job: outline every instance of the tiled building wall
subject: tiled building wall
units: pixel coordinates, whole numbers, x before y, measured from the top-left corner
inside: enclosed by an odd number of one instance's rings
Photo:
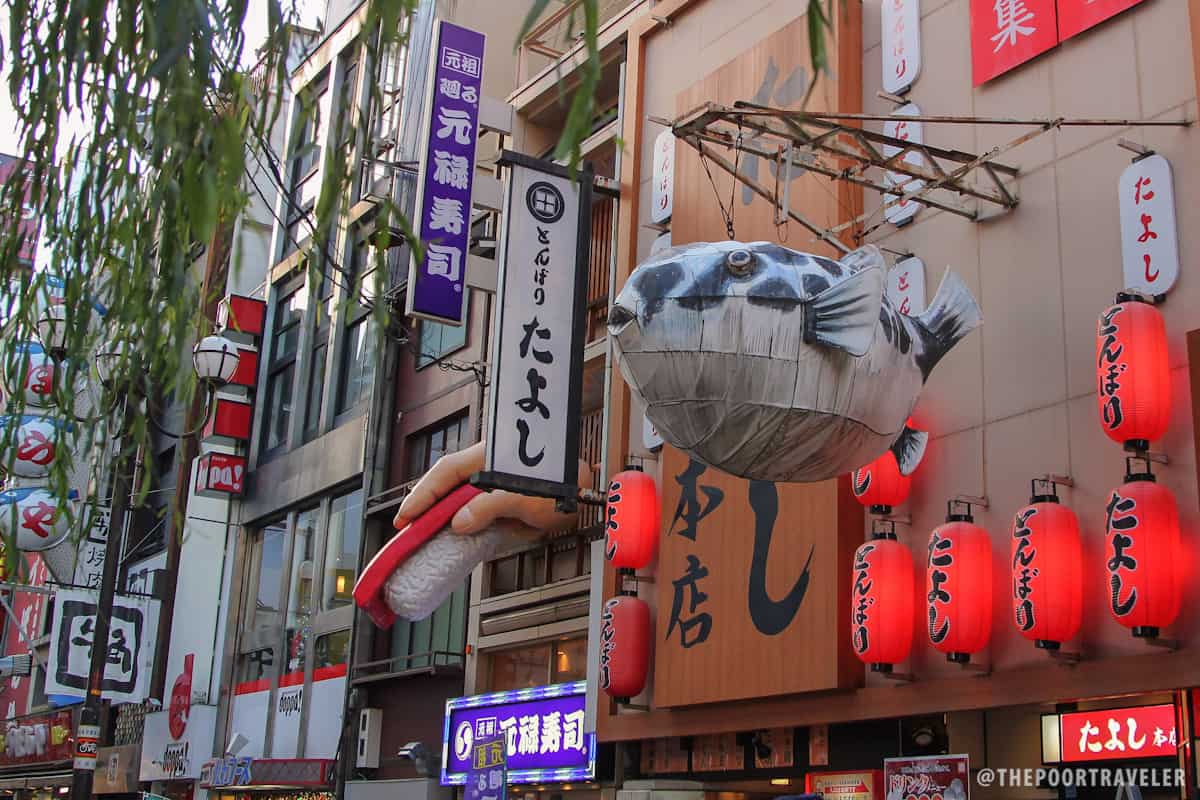
[[[1103,538],[1107,492],[1122,482],[1124,454],[1100,429],[1094,392],[1096,318],[1123,286],[1116,180],[1134,154],[1116,147],[1119,136],[1155,149],[1172,163],[1180,234],[1181,278],[1161,309],[1167,324],[1172,372],[1172,421],[1166,436],[1153,447],[1169,456],[1170,465],[1156,467],[1159,481],[1177,494],[1188,552],[1200,553],[1200,534],[1185,334],[1200,325],[1200,280],[1190,268],[1200,253],[1200,241],[1189,221],[1200,198],[1200,136],[1194,128],[1072,127],[1043,135],[1004,156],[1023,171],[1016,185],[1021,205],[1005,216],[981,224],[925,208],[907,228],[881,227],[870,239],[895,251],[912,251],[926,262],[929,297],[949,264],[962,276],[982,306],[985,325],[962,341],[934,371],[917,408],[914,421],[932,434],[927,456],[916,475],[910,502],[897,513],[912,515],[913,526],[899,526],[901,538],[913,547],[922,576],[928,533],[944,519],[946,499],[958,494],[987,496],[991,505],[975,517],[993,538],[995,601],[991,652],[982,655],[999,669],[1046,658],[1015,632],[1007,593],[1009,541],[1012,513],[1028,501],[1030,478],[1047,473],[1071,474],[1077,485],[1060,493],[1079,516],[1084,537],[1085,593],[1083,641],[1066,645],[1099,656],[1148,650],[1109,617]],[[1177,0],[1149,0],[979,88],[972,88],[968,0],[923,0],[922,11],[923,69],[909,95],[925,114],[1044,118],[1196,119],[1197,109],[1187,3]],[[867,113],[889,113],[893,104],[877,97],[881,81],[880,0],[864,1],[863,105]],[[1027,130],[1014,127],[925,124],[926,143],[981,153]],[[919,630],[913,669],[926,676],[958,670],[925,644]],[[1195,632],[1200,621],[1192,594],[1176,624],[1177,632]],[[878,208],[879,196],[867,193],[866,209]]]

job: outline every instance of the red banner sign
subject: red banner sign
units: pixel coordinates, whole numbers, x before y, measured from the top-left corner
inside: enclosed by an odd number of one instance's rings
[[[1174,704],[1076,712],[1059,715],[1061,759],[1064,763],[1119,759],[1123,760],[1162,757],[1176,758],[1177,748],[1176,717]]]
[[[1057,19],[1055,0],[970,0],[970,23],[973,84],[978,86],[1056,46],[1058,42]]]
[[[929,800],[953,797],[968,798],[970,786],[968,756],[963,754],[919,757],[884,759],[884,790],[889,800]]]
[[[1138,4],[1144,0],[1058,0],[1058,19],[1059,39],[1063,41],[1106,20],[1119,13]]]
[[[72,724],[72,712],[60,711],[55,713],[8,720],[4,725],[0,740],[0,766],[71,760],[73,753],[71,740]]]
[[[212,452],[203,456],[198,463],[196,487],[197,492],[208,494],[216,493],[238,495],[243,494],[246,469],[246,458],[242,456],[216,452]]]

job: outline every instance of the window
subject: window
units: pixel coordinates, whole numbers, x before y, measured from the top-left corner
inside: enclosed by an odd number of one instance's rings
[[[462,413],[409,437],[407,453],[408,457],[407,472],[407,480],[414,480],[424,474],[443,455],[456,452],[474,442],[468,430],[468,414]]]
[[[574,579],[590,573],[590,546],[585,537],[576,534],[556,537],[549,542],[489,563],[490,579],[487,598],[539,587],[548,583]]]
[[[331,504],[325,554],[322,608],[327,611],[350,604],[352,600],[352,593],[357,574],[357,564],[362,535],[362,489],[334,498]]]
[[[439,359],[464,347],[466,343],[467,329],[467,320],[460,326],[450,325],[422,320],[420,324],[419,338],[419,350],[416,361],[416,365],[418,369],[428,365]]]
[[[561,683],[577,681],[586,679],[587,667],[587,641],[585,636],[553,642],[551,646],[553,650],[551,677],[553,683]]]
[[[329,278],[326,270],[322,269],[314,312],[313,335],[309,355],[308,387],[303,438],[306,443],[320,434],[320,424],[326,378],[326,366],[333,305],[333,283]]]
[[[273,337],[267,377],[265,420],[265,432],[262,439],[263,454],[270,454],[282,449],[287,445],[289,428],[294,407],[293,396],[295,377],[295,364],[300,342],[301,323],[308,300],[306,287],[302,285],[277,298],[272,325]]]
[[[490,653],[491,675],[488,691],[503,691],[528,688],[550,684],[572,682],[585,679],[587,670],[587,637],[578,636],[547,643],[541,643]]]
[[[274,662],[273,657],[273,652],[271,648],[264,648],[243,653],[238,657],[235,670],[235,683],[244,683],[271,678],[271,668]]]
[[[307,635],[311,620],[314,564],[313,553],[315,534],[319,509],[314,508],[300,512],[295,518],[295,533],[293,545],[286,626],[286,650],[285,659],[289,673],[303,668]]]
[[[262,529],[257,542],[258,558],[256,581],[256,601],[250,624],[254,628],[279,624],[279,619],[283,568],[287,529],[286,522],[282,521]]]
[[[315,644],[314,661],[314,670],[318,670],[347,664],[349,660],[350,636],[350,630],[343,630],[318,637]]]
[[[466,626],[468,591],[468,585],[465,581],[429,618],[415,622],[399,621],[393,626],[391,634],[391,655],[395,672],[438,665],[462,663],[466,642]]]
[[[339,415],[354,409],[368,397],[374,377],[376,357],[376,326],[369,309],[355,297],[348,304],[345,312],[341,359],[341,379],[339,383],[336,408]],[[350,274],[354,277],[353,286],[357,295],[370,296],[376,279],[375,264],[371,261],[367,243],[361,241],[356,243],[351,252]]]
[[[291,157],[288,166],[290,177],[287,208],[286,239],[282,246],[284,257],[294,251],[312,232],[311,215],[319,189],[316,173],[328,123],[321,111],[328,88],[328,73],[296,95],[297,112],[292,133]]]
[[[355,130],[355,123],[353,116],[357,91],[357,61],[355,57],[358,47],[357,43],[353,43],[345,50],[341,60],[342,75],[337,100],[336,118],[337,120],[336,137],[341,153],[349,155],[352,148]]]

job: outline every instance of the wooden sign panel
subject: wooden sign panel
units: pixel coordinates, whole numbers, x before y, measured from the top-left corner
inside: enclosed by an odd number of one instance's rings
[[[667,707],[831,689],[851,685],[860,671],[849,650],[848,594],[853,548],[862,538],[861,511],[850,497],[849,488],[835,480],[817,484],[780,484],[736,478],[695,461],[669,446],[663,448],[662,537],[657,577],[658,609],[654,697],[655,707]]]

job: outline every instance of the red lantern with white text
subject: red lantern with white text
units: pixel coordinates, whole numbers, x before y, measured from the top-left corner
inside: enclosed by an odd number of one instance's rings
[[[658,541],[659,519],[659,502],[654,479],[639,469],[629,467],[612,478],[608,488],[606,506],[606,531],[605,556],[616,568],[635,570],[645,568],[655,556]]]
[[[1106,508],[1106,564],[1109,575],[1110,610],[1117,622],[1131,629],[1134,637],[1157,638],[1160,629],[1173,623],[1180,611],[1182,582],[1181,568],[1182,554],[1178,512],[1175,499],[1170,490],[1156,483],[1147,460],[1145,472],[1132,472],[1127,458],[1126,482],[1110,494]]]
[[[946,523],[932,532],[928,548],[927,571],[928,631],[933,647],[947,655],[947,660],[957,663],[968,663],[971,655],[986,647],[990,637],[992,613],[992,558],[990,538],[986,530],[974,524],[968,504],[966,513],[954,513],[952,507],[957,501],[951,501]]]
[[[912,555],[907,546],[898,542],[893,529],[889,531],[875,532],[873,540],[860,545],[854,556],[854,579],[851,594],[851,640],[855,655],[875,672],[890,673],[894,665],[905,661],[910,654],[913,636],[916,590]]]
[[[1097,378],[1098,404],[1103,430],[1109,438],[1133,450],[1146,451],[1151,442],[1166,433],[1170,415],[1170,378],[1165,325],[1160,312],[1152,305],[1133,296],[1122,293],[1117,296],[1118,302],[1103,313],[1099,319],[1097,345]]]
[[[648,605],[637,597],[622,594],[607,601],[603,610],[600,653],[600,687],[610,696],[621,701],[625,701],[640,694],[645,686],[648,671],[650,639],[650,611]]]
[[[894,506],[902,504],[907,498],[911,487],[911,477],[902,474],[893,451],[888,450],[869,464],[855,471],[852,477],[852,484],[854,496],[859,503],[868,507],[872,513],[890,514]]]
[[[1011,542],[1012,596],[1015,623],[1021,635],[1043,649],[1057,650],[1062,642],[1073,638],[1080,628],[1082,608],[1082,547],[1078,521],[1073,511],[1059,502],[1054,484],[1048,481],[1049,493],[1037,493],[1038,481],[1034,481],[1034,491],[1029,505],[1019,510],[1014,517]]]

